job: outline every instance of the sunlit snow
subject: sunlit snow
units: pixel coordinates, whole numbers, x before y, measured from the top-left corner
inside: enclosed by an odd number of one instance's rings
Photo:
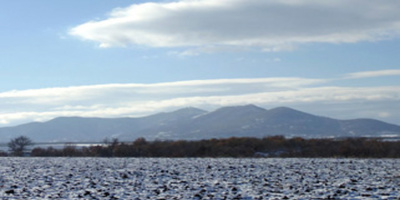
[[[182,158],[177,159],[163,158],[0,158],[0,199],[7,199],[153,199],[283,199],[287,198],[292,199],[328,198],[353,199],[369,198],[378,199],[396,199],[400,197],[400,159],[278,159]]]

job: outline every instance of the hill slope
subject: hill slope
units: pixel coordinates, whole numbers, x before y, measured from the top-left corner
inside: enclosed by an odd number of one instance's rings
[[[355,137],[368,136],[377,137],[391,135],[400,136],[400,126],[386,123],[381,121],[370,119],[338,120],[326,117],[317,116],[285,107],[280,107],[268,110],[252,105],[224,107],[211,112],[207,112],[196,108],[185,108],[173,112],[157,114],[139,118],[116,118],[112,119],[102,118],[62,117],[41,123],[35,122],[13,127],[0,128],[0,142],[7,142],[12,138],[22,135],[26,136],[37,142],[83,142],[87,141],[98,142],[106,138],[116,137],[123,141],[132,141],[139,137],[143,137],[150,140],[158,139],[179,140],[177,139],[193,140],[215,138],[238,137],[262,137],[274,135],[282,135],[290,137],[298,136],[307,138],[318,137]]]

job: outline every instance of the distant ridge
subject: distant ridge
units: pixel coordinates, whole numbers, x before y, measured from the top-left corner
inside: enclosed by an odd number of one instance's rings
[[[400,137],[400,126],[372,119],[339,120],[327,117],[313,115],[286,107],[278,107],[269,110],[249,104],[251,105],[223,107],[211,112],[191,107],[181,109],[171,112],[165,112],[139,118],[93,118],[71,117],[61,117],[45,122],[34,122],[12,127],[0,128],[0,142],[7,142],[12,138],[22,135],[29,137],[34,141],[39,142],[99,142],[106,138],[118,138],[123,141],[132,141],[139,137],[143,137],[149,140],[195,140],[215,138],[240,137],[262,137],[276,135],[282,135],[288,137],[321,138],[326,137],[376,137],[395,136]]]

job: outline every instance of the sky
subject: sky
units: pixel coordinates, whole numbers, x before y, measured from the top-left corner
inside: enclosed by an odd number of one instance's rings
[[[63,116],[100,117],[137,117],[189,107],[195,107],[211,111],[220,107],[252,104],[268,109],[280,106],[289,107],[313,114],[340,119],[371,118],[400,125],[400,1],[344,0],[217,0],[163,0],[159,1],[133,0],[62,1],[46,0],[14,0],[1,2],[0,17],[0,127],[11,126],[34,121],[44,121]]]

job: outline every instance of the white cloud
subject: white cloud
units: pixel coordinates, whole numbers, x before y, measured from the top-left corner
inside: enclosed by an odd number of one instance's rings
[[[285,45],[283,44],[279,46],[270,47],[266,47],[261,51],[268,52],[276,52],[289,51],[293,51],[297,48],[295,46],[291,45]]]
[[[69,33],[82,39],[98,42],[103,47],[145,46],[154,47],[176,47],[195,48],[185,52],[189,55],[196,54],[200,51],[212,52],[214,47],[230,49],[230,47],[255,48],[265,51],[289,51],[294,49],[297,44],[320,42],[325,43],[352,43],[362,41],[374,41],[400,36],[400,1],[350,0],[328,0],[324,1],[310,0],[281,0],[271,1],[249,0],[177,0],[173,1],[150,3],[137,3],[125,8],[114,9],[106,19],[86,22],[71,29]]]
[[[349,79],[354,79],[367,78],[385,76],[399,76],[400,74],[400,70],[396,69],[392,69],[390,70],[384,70],[372,71],[368,71],[352,73],[345,75],[344,78]]]
[[[229,79],[199,80],[146,84],[113,84],[58,88],[49,88],[30,90],[12,91],[0,93],[0,124],[12,125],[24,122],[48,120],[60,116],[109,117],[142,116],[158,112],[172,110],[184,107],[193,106],[203,108],[214,108],[222,106],[250,104],[265,106],[313,105],[313,107],[323,109],[323,104],[339,105],[344,103],[356,104],[390,102],[391,109],[377,110],[370,109],[371,113],[392,113],[393,108],[400,104],[400,86],[370,87],[343,87],[325,86],[330,82],[322,79],[290,78],[258,78],[254,79]],[[389,120],[398,117],[397,115],[387,115],[377,114],[378,117],[384,117]]]
[[[204,46],[206,47],[201,47],[188,49],[181,51],[171,51],[170,50],[169,55],[180,56],[178,57],[197,56],[203,54],[211,54],[223,52],[238,52],[246,50],[247,49],[243,47],[223,46]]]

